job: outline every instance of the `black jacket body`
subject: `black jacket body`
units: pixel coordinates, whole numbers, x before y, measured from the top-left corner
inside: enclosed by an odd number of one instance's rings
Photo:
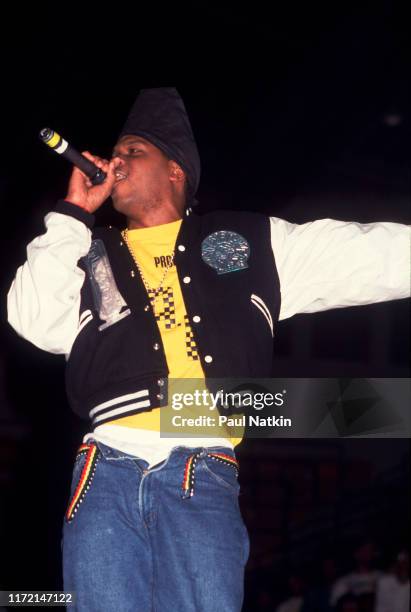
[[[269,218],[261,214],[218,211],[200,216],[192,213],[184,217],[176,242],[175,263],[188,316],[205,376],[211,390],[213,379],[271,377],[273,337],[280,310],[280,287],[271,243]],[[102,330],[88,273],[83,286],[80,315],[89,309],[93,315],[75,339],[67,364],[66,381],[69,400],[74,412],[87,419],[91,417],[94,426],[119,418],[167,404],[167,383],[168,369],[160,333],[142,280],[127,246],[117,228],[95,228],[92,240],[101,240],[104,244],[117,287],[131,313]],[[239,245],[244,262],[230,271],[230,264]],[[222,259],[226,270],[216,270]]]

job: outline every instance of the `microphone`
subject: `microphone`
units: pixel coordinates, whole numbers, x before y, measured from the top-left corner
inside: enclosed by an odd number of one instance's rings
[[[107,174],[100,169],[92,162],[85,157],[74,148],[56,132],[47,127],[41,130],[39,134],[40,139],[49,147],[54,151],[72,163],[90,178],[93,185],[97,185],[103,183],[106,178]]]

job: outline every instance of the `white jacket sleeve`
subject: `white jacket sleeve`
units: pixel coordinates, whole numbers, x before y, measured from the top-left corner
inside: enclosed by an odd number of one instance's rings
[[[281,299],[280,320],[288,318],[298,313],[311,313],[335,308],[367,304],[410,297],[410,227],[402,224],[386,222],[364,224],[325,219],[297,225],[275,217],[270,217],[272,246],[280,281]]]
[[[78,260],[88,252],[91,244],[91,231],[85,224],[71,216],[51,211],[45,218],[46,233],[34,239],[27,247],[27,261],[18,269],[8,294],[8,321],[17,333],[38,347],[49,352],[59,354],[68,354],[77,333],[79,321],[80,295],[85,275],[78,265]]]

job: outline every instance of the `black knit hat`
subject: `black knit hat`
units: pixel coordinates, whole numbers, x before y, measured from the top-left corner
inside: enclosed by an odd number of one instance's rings
[[[159,148],[171,159],[178,163],[186,174],[188,186],[188,198],[190,204],[196,203],[194,196],[197,190],[200,178],[200,158],[186,110],[183,101],[175,88],[154,88],[141,90],[120,133],[119,138],[126,135],[137,135],[144,138]]]

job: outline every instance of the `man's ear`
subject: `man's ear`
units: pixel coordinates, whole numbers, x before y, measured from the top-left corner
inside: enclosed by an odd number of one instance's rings
[[[181,167],[174,161],[170,159],[169,164],[170,168],[169,177],[172,182],[183,182],[185,179],[185,174]]]

